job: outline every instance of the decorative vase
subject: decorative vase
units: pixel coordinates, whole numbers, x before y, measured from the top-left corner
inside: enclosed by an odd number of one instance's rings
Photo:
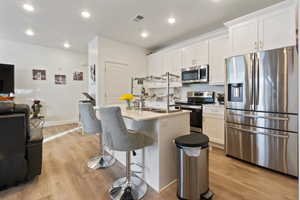
[[[126,109],[129,110],[131,110],[130,100],[126,100],[127,105]]]
[[[32,116],[33,114],[32,118],[38,118],[41,110],[42,105],[41,105],[39,100],[34,100],[33,103],[32,107],[31,105],[32,111]]]

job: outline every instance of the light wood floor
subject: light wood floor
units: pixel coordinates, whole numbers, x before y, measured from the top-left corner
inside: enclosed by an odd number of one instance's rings
[[[93,135],[87,135],[83,136],[77,131],[44,144],[43,170],[42,175],[37,178],[32,182],[22,185],[0,192],[0,199],[3,200],[97,200],[109,200],[107,191],[114,180],[124,172],[120,165],[116,165],[109,169],[94,171],[87,170],[86,161],[98,151],[98,137]],[[296,200],[298,195],[298,185],[296,179],[279,174],[226,157],[222,151],[214,148],[210,153],[210,188],[215,194],[214,200]],[[176,184],[174,184],[159,194],[150,189],[144,200],[176,200]]]
[[[68,130],[78,127],[78,124],[74,123],[72,124],[63,125],[55,126],[46,127],[43,129],[43,133],[45,139],[46,138]]]

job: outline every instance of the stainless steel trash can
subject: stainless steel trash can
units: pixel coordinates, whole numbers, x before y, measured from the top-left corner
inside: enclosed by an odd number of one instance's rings
[[[192,134],[176,138],[175,141],[177,147],[178,157],[178,166],[177,195],[178,199],[187,200],[193,200],[210,199],[213,197],[213,193],[209,189],[209,172],[208,168],[209,148],[208,144],[209,140],[207,136],[199,133],[194,133],[196,134]]]

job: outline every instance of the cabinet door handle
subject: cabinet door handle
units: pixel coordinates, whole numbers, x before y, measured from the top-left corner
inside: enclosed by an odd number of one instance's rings
[[[196,65],[196,60],[194,58],[192,61],[192,65]]]
[[[264,42],[260,41],[260,48],[263,49],[263,43]]]
[[[254,46],[255,51],[256,50],[258,50],[258,42],[256,40],[254,43],[255,48]]]

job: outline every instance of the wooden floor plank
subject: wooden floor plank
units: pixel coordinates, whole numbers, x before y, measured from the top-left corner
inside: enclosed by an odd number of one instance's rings
[[[3,200],[98,200],[109,200],[108,190],[113,181],[124,174],[124,169],[119,163],[109,169],[94,171],[90,170],[86,167],[86,163],[89,158],[99,152],[99,137],[95,135],[88,135],[82,136],[79,130],[44,144],[42,175],[28,183],[0,192],[0,199]],[[286,176],[230,158],[225,156],[223,151],[214,148],[210,153],[209,163],[210,167],[210,188],[215,194],[214,200],[298,200],[298,183],[296,179]],[[177,187],[176,182],[159,194],[150,188],[144,200],[175,200]],[[74,126],[61,127],[49,127],[50,134],[54,134],[61,130],[65,131],[69,128],[74,128]]]

